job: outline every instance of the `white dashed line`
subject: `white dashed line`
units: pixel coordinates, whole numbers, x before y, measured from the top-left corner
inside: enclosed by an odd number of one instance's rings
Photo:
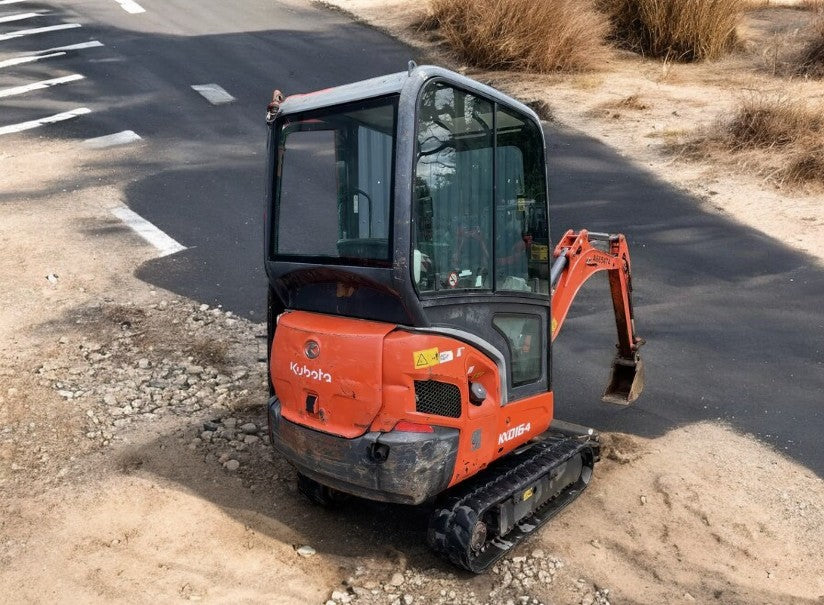
[[[120,132],[85,140],[84,144],[89,147],[96,148],[103,148],[130,143],[141,139],[141,137],[131,130],[127,130]]]
[[[41,54],[21,57],[0,61],[0,68],[32,62],[54,57],[66,55],[66,52],[55,52],[48,54]]]
[[[104,44],[96,40],[92,41],[62,46],[36,51],[34,54],[0,61],[0,68],[37,61],[43,59],[66,55],[66,51],[71,51],[105,46]]]
[[[42,12],[36,12],[22,13],[5,16],[0,18],[0,23],[4,23],[22,20],[40,16],[47,11]]]
[[[11,134],[39,127],[43,125],[67,120],[82,115],[88,114],[92,111],[87,108],[79,108],[74,110],[60,113],[37,120],[0,127],[0,135]]]
[[[138,3],[133,0],[115,0],[127,12],[132,14],[136,14],[145,12],[145,9],[141,7]]]
[[[212,104],[215,105],[227,104],[235,100],[228,92],[218,85],[213,83],[208,84],[198,85],[192,85],[191,88],[198,92]]]
[[[57,85],[79,80],[85,77],[79,74],[72,75],[36,82],[30,84],[4,89],[0,89],[0,98],[23,94],[31,91],[45,89]]]
[[[38,51],[39,54],[51,52],[56,51],[64,51],[79,50],[88,48],[101,47],[105,45],[97,40],[92,41],[86,42],[63,46],[55,47]]]
[[[0,41],[8,40],[30,35],[75,28],[81,27],[81,24],[77,23],[66,23],[57,25],[23,30],[19,30],[0,35]]]
[[[23,2],[29,0],[0,0],[0,5],[13,4]]]
[[[112,208],[111,212],[144,239],[156,248],[159,252],[159,257],[170,255],[187,249],[154,225],[130,209],[124,206]]]

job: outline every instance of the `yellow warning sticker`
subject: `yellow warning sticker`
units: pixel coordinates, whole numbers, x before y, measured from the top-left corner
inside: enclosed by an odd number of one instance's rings
[[[534,488],[530,488],[526,490],[525,490],[522,495],[522,501],[526,501],[534,495]]]
[[[439,352],[438,348],[433,348],[429,349],[417,351],[413,353],[413,361],[415,369],[419,369],[434,366],[440,364]]]
[[[539,244],[533,243],[530,249],[531,253],[531,259],[537,261],[544,261],[548,260],[549,249],[548,246]]]
[[[556,331],[557,327],[558,324],[556,319],[553,317],[552,316],[551,325],[551,333],[554,335]]]

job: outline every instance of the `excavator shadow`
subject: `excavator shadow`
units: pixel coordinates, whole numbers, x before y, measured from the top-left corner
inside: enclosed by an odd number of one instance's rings
[[[432,553],[426,546],[426,532],[431,506],[410,506],[380,503],[351,497],[333,507],[325,507],[314,503],[298,491],[295,470],[274,453],[263,431],[259,441],[240,452],[226,444],[193,443],[203,431],[204,418],[177,428],[122,453],[115,461],[120,473],[147,477],[171,489],[180,489],[216,506],[225,514],[271,540],[296,547],[311,545],[321,557],[331,557],[341,569],[354,573],[357,566],[367,563],[370,570],[425,569],[435,569],[472,578],[473,574],[458,570]],[[266,427],[263,406],[233,413],[239,425],[251,422]],[[228,457],[241,463],[237,471],[228,471],[220,461]]]

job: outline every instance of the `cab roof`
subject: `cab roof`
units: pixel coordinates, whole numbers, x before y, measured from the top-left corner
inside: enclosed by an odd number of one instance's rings
[[[495,101],[513,108],[532,117],[537,122],[541,121],[531,108],[497,90],[458,73],[441,67],[429,65],[417,66],[412,63],[409,70],[308,93],[290,95],[281,103],[278,114],[283,115],[292,114],[367,99],[408,92],[416,100],[418,92],[426,82],[433,78],[441,78],[461,88],[477,92]]]

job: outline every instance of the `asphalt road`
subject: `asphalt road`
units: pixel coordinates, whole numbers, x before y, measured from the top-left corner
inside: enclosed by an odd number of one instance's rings
[[[85,76],[43,90],[0,97],[0,128],[85,107],[87,114],[0,139],[0,145],[42,137],[81,140],[131,129],[144,138],[140,162],[108,165],[113,174],[130,178],[123,202],[186,247],[185,251],[148,262],[137,270],[142,280],[210,304],[218,304],[258,321],[263,320],[265,283],[262,267],[263,182],[265,153],[263,113],[274,87],[289,93],[309,91],[403,69],[415,52],[368,27],[351,23],[341,15],[301,3],[255,0],[233,3],[205,0],[196,4],[173,0],[139,0],[144,12],[126,12],[129,0],[85,0],[62,6],[54,2],[0,2],[0,17],[48,11],[19,21],[0,21],[0,62],[50,48],[98,41],[104,45],[65,51],[66,55],[0,68],[0,91],[39,81]],[[594,280],[579,297],[555,349],[556,412],[560,417],[606,430],[618,430],[653,436],[685,423],[720,418],[740,430],[753,433],[824,477],[824,450],[818,445],[824,421],[824,272],[807,257],[773,239],[699,207],[696,201],[625,161],[618,153],[591,139],[559,127],[548,129],[552,198],[552,231],[556,237],[568,227],[627,233],[633,257],[638,332],[646,339],[647,389],[632,408],[609,407],[599,403],[613,349],[610,303],[605,280]],[[216,83],[235,98],[230,104],[213,106],[190,85]],[[81,25],[5,39],[8,32],[72,23]],[[0,188],[0,203],[15,194]],[[72,186],[84,186],[82,174]]]

